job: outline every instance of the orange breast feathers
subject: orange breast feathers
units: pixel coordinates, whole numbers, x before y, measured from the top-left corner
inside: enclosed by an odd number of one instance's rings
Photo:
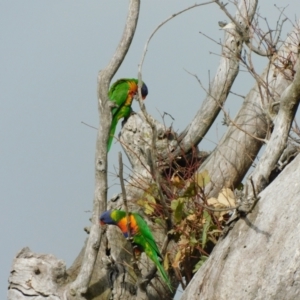
[[[127,217],[123,217],[117,224],[118,226],[121,230],[125,237],[128,237],[127,226]],[[138,227],[135,219],[134,216],[130,215],[130,236],[135,235],[138,230]]]
[[[134,81],[130,81],[128,82],[129,86],[128,95],[126,101],[125,100],[125,105],[130,106],[132,104],[133,98],[136,94],[138,90],[138,86]]]

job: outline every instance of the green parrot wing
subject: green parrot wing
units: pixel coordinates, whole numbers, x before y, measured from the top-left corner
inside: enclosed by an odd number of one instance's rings
[[[128,94],[129,86],[128,82],[124,79],[121,79],[114,83],[110,89],[108,95],[110,100],[115,102],[118,106],[119,107],[116,107],[112,108],[112,113],[113,117],[115,116],[125,102],[127,98]]]
[[[150,229],[148,225],[141,216],[137,213],[132,213],[136,221],[137,225],[139,229],[139,232],[143,237],[145,241],[146,242],[151,246],[152,250],[156,252],[158,256],[161,256],[160,252],[155,241]]]
[[[131,112],[131,107],[123,104],[127,103],[126,102],[130,88],[130,83],[133,79],[128,79],[122,78],[124,79],[120,79],[113,84],[112,85],[108,93],[108,96],[110,100],[115,102],[117,105],[116,107],[112,108],[111,113],[112,111],[112,121],[110,129],[109,137],[107,146],[107,150],[109,151],[111,147],[115,132],[117,125],[119,119],[129,117],[129,116]]]
[[[143,249],[147,256],[153,261],[159,272],[162,278],[167,285],[171,292],[173,291],[171,283],[169,278],[160,261],[161,255],[148,225],[138,213],[132,213],[139,229],[137,233],[133,236],[133,241],[138,245],[142,246]]]
[[[123,78],[118,80],[112,84],[108,93],[109,98],[114,101],[119,101],[116,98],[119,92],[123,90],[123,91],[127,92],[129,86],[128,83],[131,79],[127,79]]]
[[[131,78],[122,78],[124,79],[120,79],[113,84],[110,89],[108,93],[110,100],[114,101],[119,106],[117,107],[112,109],[112,115],[115,116],[118,112],[120,108],[125,102],[128,96],[128,93],[130,89],[130,82],[135,82],[137,85],[137,79]]]

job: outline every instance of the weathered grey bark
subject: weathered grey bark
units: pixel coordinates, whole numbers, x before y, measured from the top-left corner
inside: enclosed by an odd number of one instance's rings
[[[245,299],[250,300],[281,299],[300,299],[300,267],[299,250],[300,246],[299,229],[300,175],[300,154],[295,159],[261,194],[261,198],[252,213],[237,222],[235,226],[225,239],[220,241],[206,263],[196,274],[182,296],[181,300],[210,300]]]
[[[111,103],[108,98],[108,92],[110,81],[118,69],[124,59],[132,41],[136,28],[139,14],[140,0],[131,0],[129,4],[129,11],[122,38],[115,53],[107,67],[99,73],[98,80],[98,108],[100,119],[96,145],[95,162],[95,187],[92,216],[92,224],[89,230],[89,235],[84,249],[76,262],[76,267],[73,268],[74,272],[68,279],[64,281],[65,287],[60,286],[60,291],[55,291],[55,278],[50,277],[54,283],[49,280],[49,284],[52,288],[50,294],[45,294],[31,285],[31,278],[29,285],[26,280],[23,286],[27,284],[29,290],[39,294],[50,296],[52,292],[54,297],[60,297],[60,299],[87,299],[87,294],[91,293],[92,287],[88,290],[94,272],[93,284],[97,276],[98,270],[94,267],[100,264],[96,261],[101,242],[101,231],[98,220],[100,213],[106,210],[107,196],[107,143],[111,119],[110,107]],[[15,276],[10,276],[12,282],[10,286],[14,294],[9,293],[11,299],[16,299],[16,294],[20,298],[27,298],[22,289],[17,289],[18,284],[14,284]],[[33,274],[33,280],[43,278],[53,271],[51,269],[53,263],[51,257],[43,256],[46,264],[50,265],[50,271],[44,270],[38,274]],[[15,263],[13,268],[18,267]],[[21,257],[16,262],[20,262]],[[75,279],[70,282],[70,278]],[[18,272],[22,271],[18,268]],[[24,274],[25,277],[29,274]]]
[[[220,63],[214,79],[209,88],[207,97],[203,102],[198,112],[195,117],[182,134],[183,138],[180,144],[180,149],[177,149],[174,155],[179,155],[183,149],[185,153],[194,146],[199,144],[211,126],[221,110],[226,100],[232,86],[239,71],[240,59],[243,43],[248,40],[249,32],[249,26],[251,23],[255,14],[258,0],[247,0],[239,2],[234,20],[239,25],[239,29],[235,26],[227,26],[225,33]]]
[[[107,194],[107,143],[111,121],[110,106],[110,102],[108,98],[108,92],[110,81],[118,69],[124,59],[132,41],[136,28],[139,14],[140,0],[131,0],[129,4],[129,11],[123,35],[114,55],[106,68],[99,73],[98,80],[98,108],[100,121],[97,138],[95,158],[95,189],[93,205],[92,220],[92,224],[89,235],[85,252],[79,273],[74,282],[71,283],[69,291],[70,296],[76,299],[84,298],[83,294],[87,292],[94,268],[101,241],[101,231],[98,220],[100,213],[106,210]]]
[[[252,164],[265,140],[267,133],[270,132],[271,114],[271,108],[273,104],[280,100],[280,96],[293,81],[293,75],[295,71],[295,65],[298,57],[299,27],[295,27],[279,50],[261,76],[259,80],[247,95],[241,108],[236,117],[230,125],[227,131],[209,158],[201,166],[200,170],[208,170],[211,177],[211,182],[206,188],[210,195],[216,195],[223,186],[232,188],[239,184]],[[293,62],[291,68],[285,69],[283,65],[288,58]],[[290,127],[290,123],[286,125]]]
[[[63,299],[61,293],[61,288],[66,284],[67,276],[65,263],[51,255],[40,255],[31,252],[29,248],[24,248],[19,252],[14,260],[13,266],[9,280],[9,284],[8,299],[14,300],[23,299],[27,299],[29,298],[35,300],[47,299],[56,300]]]
[[[265,150],[258,163],[255,169],[251,175],[251,179],[256,183],[256,192],[259,193],[262,189],[263,184],[259,181],[269,181],[270,174],[275,167],[279,159],[287,145],[287,143],[290,131],[300,100],[300,80],[299,43],[300,42],[299,37],[300,31],[298,26],[289,37],[290,41],[293,40],[294,44],[289,46],[285,45],[284,49],[289,55],[292,62],[296,64],[294,68],[296,73],[293,81],[284,91],[280,99],[279,110],[274,122],[274,128]],[[250,198],[253,197],[253,192],[250,192],[249,186],[248,188],[249,192],[247,196]],[[248,181],[248,186],[251,184]]]
[[[15,259],[10,278],[9,299],[60,299],[121,299],[169,299],[172,297],[157,275],[147,286],[147,292],[137,286],[137,277],[130,264],[132,256],[131,246],[115,227],[108,227],[101,240],[98,218],[100,212],[106,209],[107,173],[107,157],[106,148],[110,119],[110,109],[107,94],[110,80],[125,56],[133,37],[138,16],[139,0],[131,0],[128,19],[121,43],[108,67],[99,73],[98,96],[99,112],[101,116],[96,149],[96,178],[92,224],[86,244],[70,269],[66,271],[63,263],[51,256],[31,253],[29,249],[24,249]],[[212,181],[207,187],[211,194],[215,194],[224,186],[232,187],[242,179],[256,156],[269,129],[267,106],[280,99],[281,94],[293,80],[293,69],[282,69],[282,58],[286,59],[292,53],[298,53],[299,32],[295,29],[292,36],[281,49],[261,77],[261,81],[248,94],[240,111],[220,143],[209,158],[200,168],[208,170]],[[279,253],[272,253],[279,238],[283,238],[283,230],[275,231],[275,225],[266,213],[270,209],[271,214],[279,214],[280,200],[276,206],[272,198],[272,205],[265,206],[264,202],[259,202],[255,212],[243,220],[240,220],[224,241],[220,242],[209,261],[199,271],[184,295],[185,299],[193,294],[200,285],[203,299],[241,299],[241,297],[230,297],[235,294],[236,278],[232,277],[238,273],[241,286],[246,285],[247,280],[242,281],[243,271],[241,261],[247,261],[250,270],[252,261],[257,259],[254,247],[247,235],[252,236],[262,242],[268,241],[269,256],[279,259]],[[239,58],[249,23],[252,19],[257,5],[257,0],[241,0],[235,21],[239,26],[226,29],[223,56],[209,95],[191,125],[187,128],[183,140],[177,138],[175,134],[167,132],[161,124],[153,120],[157,133],[155,144],[158,156],[163,154],[166,162],[173,157],[175,149],[186,151],[199,142],[210,127],[225,101],[239,69]],[[152,148],[152,130],[141,113],[130,117],[123,128],[120,140],[132,164],[133,171],[126,187],[129,210],[140,210],[137,201],[143,198],[146,189],[153,184],[153,175],[151,170],[161,163],[148,158]],[[160,247],[165,240],[166,229],[148,220]],[[143,255],[140,261],[141,274],[145,277],[154,265]],[[287,170],[279,178],[285,182],[285,197],[293,196],[293,190],[286,187],[291,181]],[[119,197],[111,201],[109,207],[121,208],[123,203],[121,194]],[[250,286],[249,299],[261,299],[250,296],[257,295],[262,299],[263,291],[256,292]],[[167,251],[172,254],[176,248],[176,243],[170,242]],[[257,262],[257,272],[271,277],[269,270],[261,270]],[[277,178],[267,190],[273,195],[270,187],[280,188]],[[295,215],[285,222],[295,227]],[[226,291],[227,278],[231,278],[229,286],[234,292]],[[170,275],[175,287],[178,283],[172,273]],[[286,234],[287,243],[291,243],[292,236]],[[247,246],[241,250],[230,245]],[[257,282],[252,277],[250,281],[257,288]],[[267,295],[272,295],[272,288],[268,288]],[[295,295],[295,282],[291,289]],[[274,229],[274,237],[268,232]],[[299,186],[295,186],[295,190],[299,193]],[[228,256],[221,252],[226,249]],[[243,252],[250,256],[245,259]],[[232,262],[231,256],[238,258]],[[262,284],[268,284],[266,279]],[[239,242],[238,235],[242,236]],[[241,268],[234,269],[235,265]],[[298,276],[295,280],[297,286]],[[227,276],[232,271],[231,277]],[[41,288],[44,284],[45,290]]]

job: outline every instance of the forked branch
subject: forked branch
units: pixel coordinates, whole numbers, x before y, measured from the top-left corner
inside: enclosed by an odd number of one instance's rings
[[[105,69],[99,72],[98,79],[98,109],[100,118],[100,122],[97,136],[95,160],[95,188],[93,204],[92,223],[87,244],[80,271],[75,281],[70,285],[69,294],[79,300],[81,295],[86,293],[90,282],[101,241],[101,230],[98,224],[98,220],[100,213],[106,210],[107,202],[107,191],[108,187],[107,180],[107,144],[111,119],[110,108],[108,98],[108,92],[110,81],[118,69],[124,59],[127,52],[131,44],[135,32],[139,14],[140,0],[131,0],[129,4],[129,11],[123,35],[114,55]]]

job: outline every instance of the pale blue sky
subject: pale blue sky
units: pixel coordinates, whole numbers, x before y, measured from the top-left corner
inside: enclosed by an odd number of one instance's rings
[[[40,253],[51,253],[64,260],[69,267],[81,249],[86,236],[83,230],[89,223],[94,184],[94,158],[96,131],[82,124],[82,121],[94,126],[98,125],[96,90],[98,70],[106,66],[120,39],[126,18],[128,1],[97,1],[59,0],[43,1],[38,0],[20,1],[0,0],[0,53],[1,57],[0,80],[0,166],[0,197],[3,203],[0,231],[3,246],[0,252],[1,265],[0,274],[0,299],[6,298],[7,281],[13,258],[22,247],[29,246],[31,250]],[[220,58],[208,52],[220,53],[220,47],[199,34],[199,30],[219,41],[224,36],[216,22],[227,19],[216,5],[196,8],[177,17],[164,26],[156,35],[150,45],[143,69],[143,78],[150,90],[145,104],[149,112],[161,121],[160,113],[169,112],[175,119],[172,124],[176,130],[182,131],[197,111],[205,95],[194,78],[187,74],[184,69],[197,74],[207,86],[209,69],[212,79]],[[155,27],[171,14],[195,3],[194,0],[178,1],[142,0],[138,29],[127,57],[114,79],[125,77],[135,77],[145,42]],[[262,1],[261,15],[268,17],[270,25],[275,25],[278,12],[273,3],[289,3],[286,13],[294,20],[299,5],[297,0],[287,1]],[[117,153],[122,148],[114,143],[109,154],[110,174],[110,195],[119,191],[113,165],[117,165]],[[219,119],[217,126],[210,131],[209,137],[200,148],[211,151],[224,131]],[[243,73],[234,87],[234,91],[244,95],[253,84],[252,78]],[[230,96],[230,109],[232,117],[241,104],[242,99]],[[283,38],[292,25],[287,23]],[[167,116],[166,121],[169,125],[172,121]],[[258,71],[266,64],[261,63]],[[270,4],[266,11],[266,2]],[[136,103],[134,109],[139,109]]]

